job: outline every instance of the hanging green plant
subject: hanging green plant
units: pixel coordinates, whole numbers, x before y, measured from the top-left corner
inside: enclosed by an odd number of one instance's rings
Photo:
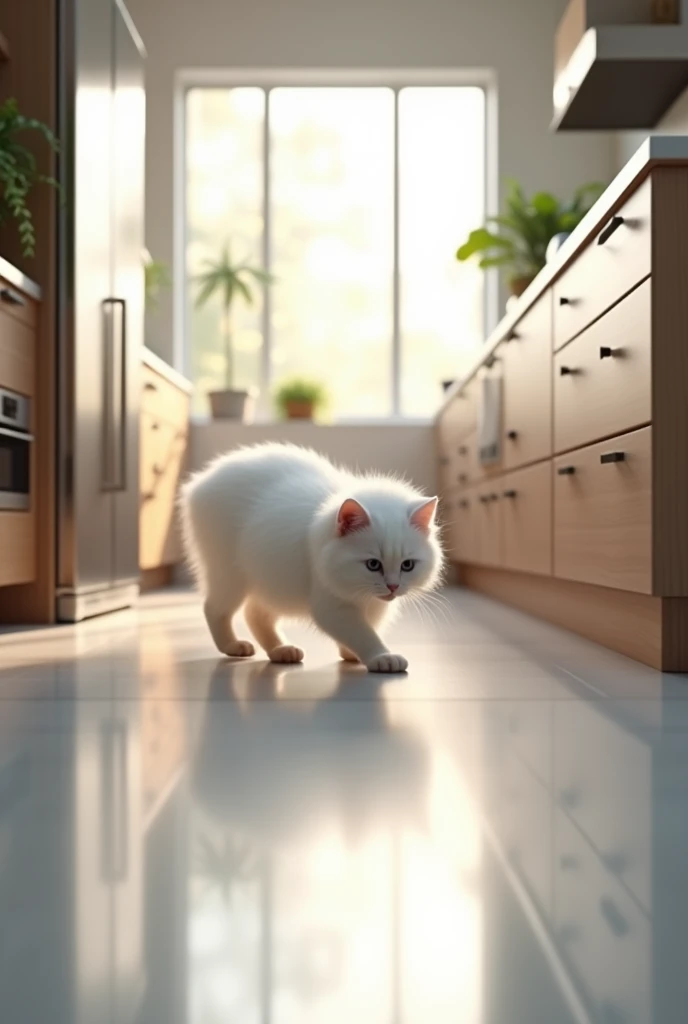
[[[35,256],[36,238],[33,217],[27,203],[28,196],[37,184],[46,184],[61,193],[61,188],[56,179],[39,171],[36,156],[19,140],[24,133],[35,132],[41,135],[55,154],[59,151],[59,142],[48,126],[39,120],[27,117],[20,113],[16,100],[10,98],[0,105],[0,225],[14,221],[17,227],[23,255],[29,258]]]

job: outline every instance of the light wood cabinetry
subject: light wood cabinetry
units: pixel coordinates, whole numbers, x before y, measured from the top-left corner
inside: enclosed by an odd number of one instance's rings
[[[651,422],[651,349],[648,342],[651,332],[651,280],[648,279],[604,316],[556,354],[554,362],[554,451],[563,452]]]
[[[189,392],[183,381],[169,377],[163,364],[148,355],[142,369],[142,392],[140,426],[140,523],[139,562],[142,573],[142,585],[144,589],[169,582],[175,565],[181,560],[182,554],[177,518],[177,499],[179,487],[185,467],[189,428]]]
[[[651,273],[652,251],[652,219],[651,214],[652,182],[649,177],[628,200],[624,205],[604,219],[591,239],[576,259],[554,284],[554,348],[558,349],[583,330]]]
[[[461,565],[466,583],[668,671],[688,671],[688,293],[683,284],[688,277],[688,145],[680,158],[666,155],[666,144],[649,140],[644,156],[631,162],[498,327],[465,380],[450,390],[437,421],[441,453],[452,454],[446,515],[452,558]],[[496,372],[502,375],[501,449],[481,463],[481,380]]]
[[[507,336],[509,343],[504,346],[504,467],[509,469],[548,457],[552,454],[551,428],[552,380],[551,368],[552,324],[552,294],[548,291]]]
[[[650,594],[652,590],[651,504],[652,473],[651,456],[652,430],[647,428],[556,458],[554,465],[554,572],[557,577]]]
[[[30,399],[32,403],[30,430],[33,438],[36,424],[35,408],[37,363],[36,355],[39,306],[37,289],[29,281],[22,287],[22,278],[15,269],[5,265],[5,273],[13,275],[11,281],[0,272],[0,387]],[[29,508],[20,510],[0,507],[0,588],[21,586],[33,583],[37,573],[37,526],[35,441],[27,442],[29,454]],[[4,458],[8,472],[14,456],[10,447],[4,450],[0,442],[0,460]],[[7,618],[2,611],[3,599],[0,595],[0,621]],[[11,425],[3,421],[9,430]]]

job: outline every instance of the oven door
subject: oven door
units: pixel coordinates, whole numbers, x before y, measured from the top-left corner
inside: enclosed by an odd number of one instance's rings
[[[30,506],[30,467],[33,436],[25,432],[16,430],[0,425],[0,510],[28,510]]]

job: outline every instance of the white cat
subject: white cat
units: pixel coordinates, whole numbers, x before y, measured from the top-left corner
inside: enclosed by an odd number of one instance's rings
[[[226,655],[245,658],[255,652],[252,643],[237,638],[231,621],[242,605],[250,631],[274,663],[301,662],[304,651],[289,644],[276,625],[280,617],[308,618],[337,642],[343,659],[362,662],[373,672],[398,672],[407,670],[406,658],[390,652],[375,631],[392,605],[408,594],[433,588],[439,578],[443,561],[435,524],[437,498],[428,499],[407,484],[382,476],[359,477],[337,468],[318,454],[289,445],[267,444],[238,450],[215,461],[184,485],[181,502],[186,550],[205,598],[205,617],[217,648]]]

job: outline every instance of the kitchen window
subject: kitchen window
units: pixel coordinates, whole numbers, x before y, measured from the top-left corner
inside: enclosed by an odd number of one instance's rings
[[[195,382],[195,414],[207,414],[207,391],[224,386],[220,302],[196,310],[194,278],[205,259],[215,258],[228,239],[234,256],[267,268],[277,280],[250,308],[238,301],[232,316],[236,386],[260,389],[263,416],[271,416],[269,393],[284,378],[299,375],[324,381],[331,396],[331,413],[335,420],[431,417],[441,398],[442,380],[458,377],[485,336],[485,275],[474,265],[457,264],[453,254],[470,229],[483,223],[486,204],[486,92],[480,85],[425,84],[393,85],[221,85],[190,84],[184,93],[185,225],[185,368]]]

